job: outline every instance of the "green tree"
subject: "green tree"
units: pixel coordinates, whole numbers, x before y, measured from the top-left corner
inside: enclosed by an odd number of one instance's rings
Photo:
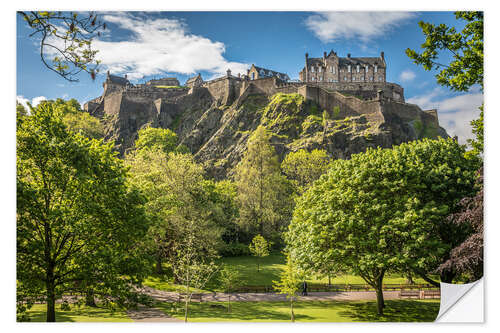
[[[231,313],[231,300],[232,292],[237,288],[242,285],[243,282],[241,274],[234,268],[226,265],[224,265],[220,272],[219,280],[220,284],[223,289],[228,295],[228,306],[227,311]]]
[[[288,224],[292,208],[292,200],[290,196],[289,185],[285,177],[281,175],[279,162],[275,150],[270,143],[271,134],[264,126],[259,126],[248,140],[248,148],[236,169],[236,183],[238,190],[240,225],[245,229],[268,237],[281,230],[284,225]]]
[[[147,271],[148,263],[136,248],[137,244],[144,236],[148,227],[144,219],[143,200],[137,191],[125,185],[126,171],[121,160],[116,157],[111,145],[90,139],[68,130],[62,119],[64,114],[54,103],[41,103],[30,115],[17,118],[17,266],[18,294],[46,293],[44,299],[47,304],[47,321],[55,321],[55,301],[65,292],[76,289],[80,291],[90,288],[107,304],[113,302],[123,306],[138,299],[133,287],[139,285]]]
[[[484,40],[483,34],[484,30],[483,25],[484,16],[482,11],[456,11],[455,15],[456,19],[465,21],[465,26],[461,32],[457,32],[454,27],[449,27],[444,24],[435,25],[421,21],[419,24],[426,38],[425,42],[421,46],[424,52],[420,53],[407,48],[406,53],[417,65],[422,65],[425,70],[438,70],[443,68],[436,76],[438,84],[446,86],[455,91],[467,91],[477,83],[483,91],[484,61],[484,54],[483,50]],[[467,140],[473,149],[468,155],[474,154],[478,156],[483,153],[483,106],[480,106],[481,113],[478,119],[471,121],[473,132],[476,136],[475,140]],[[449,64],[445,64],[439,59],[448,52],[453,57]]]
[[[297,193],[301,194],[316,180],[327,171],[330,163],[328,154],[323,150],[314,149],[313,151],[309,152],[304,149],[298,150],[300,151],[290,153],[286,156],[281,165],[281,169],[288,179],[292,180],[296,188]]]
[[[178,143],[178,137],[174,132],[169,129],[147,127],[142,129],[138,131],[138,138],[135,143],[136,150],[160,150],[166,153],[175,151]]]
[[[270,245],[263,236],[259,235],[258,235],[253,238],[253,239],[250,245],[249,244],[249,249],[252,254],[252,255],[257,257],[257,270],[259,273],[260,269],[260,264],[259,259],[270,255],[269,251]]]
[[[40,38],[40,55],[42,63],[49,69],[69,81],[74,82],[78,81],[77,75],[83,71],[89,73],[94,81],[100,61],[95,58],[98,51],[92,48],[92,39],[100,34],[102,30],[106,29],[106,24],[100,21],[94,12],[87,13],[65,12],[33,11],[28,12],[24,11],[17,12],[23,19],[32,31],[29,37],[36,37]]]
[[[395,146],[391,149],[370,149],[363,153],[352,155],[351,160],[335,160],[327,174],[322,176],[298,201],[286,238],[287,248],[300,266],[305,270],[318,271],[325,265],[338,264],[340,268],[360,276],[376,290],[378,314],[383,314],[384,305],[382,287],[384,275],[388,272],[405,272],[410,269],[424,275],[433,270],[449,256],[450,249],[461,242],[466,234],[463,229],[457,228],[446,221],[446,216],[455,209],[456,203],[466,194],[473,190],[474,172],[477,162],[464,157],[464,147],[450,139],[429,140],[425,139]],[[442,274],[442,281],[451,282],[452,275]]]
[[[299,284],[301,279],[301,275],[298,270],[298,268],[290,255],[291,254],[287,254],[287,263],[285,269],[280,276],[280,281],[273,281],[273,287],[281,294],[286,294],[288,299],[290,300],[290,307],[291,321],[294,322],[295,318],[293,307],[293,302],[299,288]]]
[[[465,25],[462,31],[458,32],[454,27],[449,27],[444,24],[436,25],[420,21],[419,24],[426,38],[425,42],[421,46],[424,52],[420,53],[414,50],[407,49],[406,54],[418,65],[422,65],[425,70],[440,69],[442,70],[436,75],[437,83],[441,85],[446,86],[456,91],[468,91],[471,86],[478,84],[483,88],[483,77],[484,73],[483,60],[484,56],[483,49],[483,12],[475,11],[457,11],[455,14],[456,19],[465,21]],[[449,52],[452,58],[449,64],[443,64],[439,58],[443,56],[443,52]]]

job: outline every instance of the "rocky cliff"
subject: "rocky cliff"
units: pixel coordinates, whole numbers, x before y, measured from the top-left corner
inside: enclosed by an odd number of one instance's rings
[[[148,126],[168,128],[176,132],[180,142],[188,147],[198,161],[204,164],[209,175],[218,179],[230,176],[245,151],[248,138],[260,124],[272,131],[272,143],[281,159],[289,152],[301,149],[325,149],[332,157],[346,159],[352,154],[364,151],[369,147],[386,147],[425,137],[435,138],[439,136],[448,137],[444,129],[438,125],[436,110],[422,111],[418,106],[392,100],[383,96],[370,100],[363,100],[355,96],[347,96],[335,92],[306,87],[296,93],[265,93],[250,85],[238,98],[225,105],[205,88],[196,89],[188,94],[174,95],[168,98],[153,99],[124,93],[116,93],[101,99],[99,106],[91,113],[103,119],[106,125],[106,138],[115,142],[117,149],[122,155],[132,148],[139,129]]]

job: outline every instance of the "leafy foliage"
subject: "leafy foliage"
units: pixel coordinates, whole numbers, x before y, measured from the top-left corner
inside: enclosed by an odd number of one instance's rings
[[[138,130],[138,138],[135,143],[136,149],[140,151],[145,150],[159,150],[165,153],[176,151],[178,140],[177,134],[168,129],[156,128],[149,127]]]
[[[449,27],[444,24],[435,25],[421,21],[419,24],[426,38],[425,42],[422,44],[423,52],[419,53],[414,50],[407,49],[406,53],[417,65],[421,65],[427,70],[438,69],[443,68],[436,76],[438,84],[449,87],[453,90],[460,91],[466,91],[473,85],[478,84],[483,88],[483,78],[484,74],[483,63],[484,54],[483,51],[483,12],[473,11],[469,12],[461,11],[456,11],[455,15],[457,19],[464,20],[466,24],[464,28],[461,32],[457,32],[454,27]],[[440,51],[450,52],[453,60],[447,65],[439,62]]]
[[[378,312],[382,314],[384,305],[381,287],[384,274],[390,271],[405,271],[410,268],[420,272],[429,272],[443,262],[452,247],[466,235],[465,231],[446,222],[445,218],[464,194],[470,194],[473,188],[474,170],[477,163],[464,157],[464,148],[451,139],[425,140],[403,144],[392,149],[369,149],[364,153],[352,155],[351,160],[335,160],[327,174],[322,176],[298,201],[286,238],[288,248],[301,267],[313,271],[318,271],[324,265],[338,264],[340,268],[360,276],[377,290]]]
[[[242,276],[236,269],[230,266],[224,265],[220,272],[219,277],[219,281],[221,285],[223,290],[228,294],[228,312],[231,312],[231,293],[237,288],[243,284]]]
[[[439,267],[439,271],[446,270],[453,270],[463,274],[468,274],[471,280],[479,280],[483,275],[483,252],[484,228],[483,205],[483,168],[481,168],[478,173],[477,185],[480,186],[476,196],[463,198],[460,202],[461,211],[453,214],[448,217],[452,222],[458,225],[466,225],[472,227],[473,232],[459,245],[451,251],[449,259]]]
[[[330,160],[328,154],[323,150],[315,149],[309,153],[306,149],[302,149],[295,152],[292,152],[287,155],[281,164],[281,169],[287,177],[290,180],[294,183],[297,193],[302,193],[317,179],[328,170]]]
[[[280,281],[273,281],[273,287],[281,294],[286,294],[288,299],[290,300],[290,307],[291,321],[294,323],[295,319],[293,307],[293,302],[299,287],[300,279],[300,275],[298,269],[289,253],[287,256],[287,262],[285,271],[280,275]]]
[[[257,257],[260,258],[265,257],[270,255],[269,251],[270,245],[264,237],[260,235],[256,235],[249,246],[249,249],[252,255]],[[259,271],[259,263],[258,261],[257,268],[258,273]]]
[[[77,76],[81,71],[89,73],[93,81],[98,72],[98,68],[100,61],[96,59],[97,50],[92,49],[92,39],[96,36],[100,36],[100,31],[105,29],[106,25],[99,20],[97,14],[91,12],[87,14],[72,12],[63,12],[33,11],[29,12],[19,11],[18,14],[22,17],[32,31],[30,37],[36,36],[40,38],[40,55],[42,63],[49,69],[53,71],[68,81],[74,82],[78,81]]]
[[[239,215],[239,222],[242,228],[254,234],[258,233],[268,238],[273,236],[279,241],[279,234],[289,222],[293,203],[291,198],[292,190],[289,181],[280,173],[280,167],[275,149],[271,146],[270,141],[271,133],[262,126],[259,126],[248,140],[248,148],[236,169],[236,184],[238,189]]]
[[[44,299],[47,303],[47,321],[55,321],[55,300],[70,289],[86,293],[89,289],[105,303],[113,302],[122,306],[139,301],[138,296],[131,288],[140,282],[148,271],[147,257],[141,253],[140,240],[145,234],[148,226],[144,219],[143,199],[136,190],[125,184],[126,171],[121,160],[116,157],[111,145],[94,140],[69,130],[63,121],[64,111],[54,103],[42,103],[28,116],[19,117],[17,125],[17,265],[18,295],[22,295],[20,303],[25,301],[24,296],[28,297],[45,293]]]

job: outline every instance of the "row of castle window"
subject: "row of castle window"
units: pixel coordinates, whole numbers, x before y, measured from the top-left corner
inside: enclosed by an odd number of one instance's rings
[[[331,66],[328,66],[327,69],[328,72],[335,74],[335,67]],[[374,72],[377,73],[378,71],[378,65],[374,65]],[[360,65],[357,65],[356,68],[356,72],[359,73],[360,71]],[[317,67],[317,72],[321,73],[322,71],[322,67]],[[351,65],[348,65],[347,67],[347,71],[350,72],[351,72]],[[315,67],[310,67],[310,72],[315,72]],[[369,72],[368,71],[369,66],[367,65],[363,67],[365,67],[365,72]]]
[[[358,76],[360,77],[354,76],[352,77],[352,81],[357,82],[364,82],[365,80],[363,76]],[[338,82],[338,80],[336,79],[327,79],[329,80],[325,80],[325,82]],[[378,76],[377,79],[380,82],[384,81],[382,76]],[[369,77],[368,80],[369,82],[373,82],[374,80],[374,78],[373,77]],[[323,78],[321,77],[317,78],[318,82],[322,82],[323,80]],[[347,76],[343,76],[343,81],[347,81]],[[316,81],[316,76],[311,78],[312,81]]]

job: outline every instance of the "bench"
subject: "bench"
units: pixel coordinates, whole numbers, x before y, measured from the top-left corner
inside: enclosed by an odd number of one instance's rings
[[[440,298],[440,290],[424,290],[423,293],[423,297],[424,299],[428,297],[429,298]]]
[[[203,296],[205,294],[201,293],[198,293],[200,294],[192,294],[191,297],[191,301],[195,301],[202,302]],[[186,294],[182,293],[179,293],[178,296],[178,303],[179,303],[185,299]]]
[[[416,290],[401,290],[399,296],[401,298],[406,297],[411,298],[413,297],[420,298],[420,291]]]

